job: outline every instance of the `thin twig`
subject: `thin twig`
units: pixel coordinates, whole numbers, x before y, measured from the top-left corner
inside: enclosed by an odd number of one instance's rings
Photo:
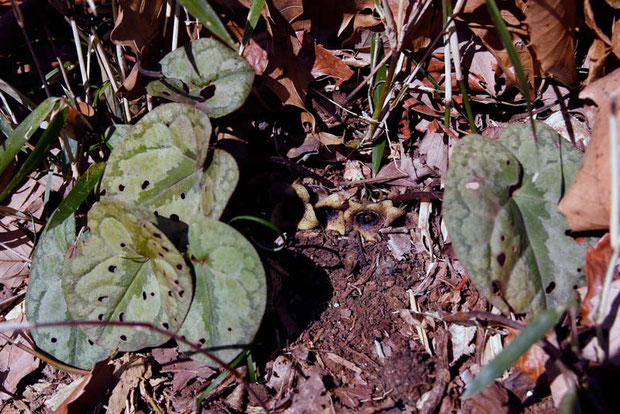
[[[34,50],[28,35],[26,31],[25,26],[24,18],[19,7],[16,3],[15,0],[11,0],[12,9],[15,16],[17,22],[22,32],[27,44],[34,63],[37,71],[39,75],[44,89],[47,97],[51,97],[51,93],[40,64],[37,56]]]
[[[12,331],[17,329],[30,331],[43,328],[83,326],[117,326],[130,327],[139,330],[150,330],[173,339],[177,342],[188,346],[194,352],[202,354],[214,362],[221,367],[227,370],[239,381],[243,384],[249,394],[258,401],[262,408],[267,412],[269,411],[265,404],[249,385],[242,375],[234,368],[215,355],[213,352],[174,333],[158,327],[148,322],[112,321],[72,320],[72,321],[34,323],[24,322],[10,322],[0,323],[0,331]]]

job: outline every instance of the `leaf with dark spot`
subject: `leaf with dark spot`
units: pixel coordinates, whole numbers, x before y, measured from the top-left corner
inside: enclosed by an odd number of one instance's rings
[[[74,258],[66,258],[63,266],[62,287],[71,315],[78,320],[129,321],[145,321],[157,324],[169,323],[172,330],[177,330],[189,309],[191,296],[180,296],[179,291],[192,291],[192,281],[188,268],[177,269],[173,264],[183,262],[183,257],[165,236],[155,240],[152,235],[157,229],[151,221],[155,218],[148,211],[135,206],[127,207],[118,201],[108,200],[97,203],[88,213],[88,224],[91,230],[89,241],[78,244]],[[81,326],[82,331],[94,342],[106,348],[130,351],[161,344],[169,338],[156,332],[120,326],[103,326]],[[120,247],[120,239],[127,243],[125,248]],[[148,298],[145,294],[146,290],[151,292]]]
[[[178,334],[207,347],[230,346],[232,348],[215,351],[217,356],[227,362],[232,361],[254,337],[262,319],[266,302],[266,288],[265,273],[259,257],[252,245],[239,233],[229,225],[203,217],[196,217],[189,230],[189,253],[194,256],[194,269],[196,276],[196,288],[193,302],[186,319]],[[191,354],[193,359],[211,366],[218,366],[204,354]],[[186,350],[190,349],[181,345]]]
[[[550,306],[566,305],[577,300],[573,285],[579,284],[583,276],[574,270],[583,266],[586,244],[581,245],[565,234],[567,226],[563,217],[557,210],[563,187],[571,182],[580,164],[581,153],[543,123],[536,123],[537,143],[533,139],[530,126],[526,124],[513,124],[506,128],[498,141],[476,135],[467,136],[460,141],[453,152],[447,177],[443,208],[445,222],[453,241],[453,247],[475,285],[493,304],[505,312],[511,308],[517,312],[537,312]],[[493,281],[497,281],[498,295],[493,294]],[[547,286],[555,287],[545,292]]]

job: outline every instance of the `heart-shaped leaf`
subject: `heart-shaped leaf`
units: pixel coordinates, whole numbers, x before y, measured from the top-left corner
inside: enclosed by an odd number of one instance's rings
[[[187,221],[203,207],[206,215],[218,219],[237,183],[239,173],[236,163],[230,155],[219,150],[215,151],[213,159],[205,174],[204,167],[211,128],[209,118],[202,112],[192,107],[181,104],[167,104],[159,107],[148,114],[132,128],[119,147],[114,150],[110,156],[101,186],[103,196],[146,207],[160,216],[168,217],[175,223],[181,219]]]
[[[577,149],[563,141],[557,133],[542,123],[536,123],[537,143],[533,138],[530,126],[526,124],[514,124],[503,132],[499,142],[477,135],[467,136],[458,143],[453,152],[447,177],[443,208],[445,222],[452,239],[454,249],[475,285],[492,303],[503,311],[532,312],[577,301],[574,286],[579,284],[583,274],[585,245],[581,245],[565,234],[567,227],[564,217],[556,210],[564,187],[573,179],[580,162],[581,154]]]
[[[56,226],[46,228],[40,238],[34,253],[26,298],[26,313],[28,321],[35,323],[72,321],[61,287],[61,277],[63,260],[75,239],[75,217],[71,215]],[[40,349],[62,362],[84,369],[89,369],[98,361],[106,357],[109,351],[95,344],[86,337],[78,327],[74,326],[66,327],[40,328],[31,331],[33,338]]]
[[[66,258],[63,264],[62,287],[72,317],[77,320],[124,321],[150,322],[160,327],[174,332],[180,327],[188,311],[192,296],[192,282],[189,268],[181,255],[172,244],[150,220],[155,218],[148,211],[135,206],[128,208],[115,199],[98,202],[88,213],[88,222],[91,229],[89,241],[78,244],[73,258]],[[161,344],[169,338],[155,332],[120,326],[81,326],[82,331],[94,342],[106,348],[130,351]]]
[[[207,116],[200,111],[186,105],[178,104],[169,104],[160,106],[149,113],[132,128],[119,147],[114,150],[110,156],[101,187],[101,195],[126,202],[141,205],[166,216],[189,214],[195,213],[200,205],[200,184],[212,126]]]
[[[229,225],[198,215],[189,227],[189,249],[196,276],[196,285],[194,299],[186,319],[179,333],[189,340],[200,344],[204,347],[233,346],[214,352],[218,357],[226,362],[231,362],[254,337],[262,319],[265,308],[266,294],[265,274],[259,256],[246,238]],[[193,354],[192,358],[207,365],[218,366],[203,354]]]
[[[160,62],[165,79],[152,82],[147,87],[149,94],[178,102],[191,104],[203,111],[211,117],[216,118],[229,114],[240,107],[246,99],[251,89],[254,77],[254,72],[248,62],[226,46],[214,39],[199,39],[166,55]]]

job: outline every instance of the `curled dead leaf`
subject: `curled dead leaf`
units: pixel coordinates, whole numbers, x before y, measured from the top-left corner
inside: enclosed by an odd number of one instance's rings
[[[558,207],[559,211],[566,217],[569,227],[575,231],[599,230],[608,228],[611,208],[611,156],[620,157],[620,151],[616,154],[611,154],[609,137],[610,97],[620,89],[620,68],[591,84],[581,92],[580,97],[592,100],[598,107],[592,132],[592,138],[584,156],[582,166]],[[620,127],[618,132],[620,136]]]
[[[586,326],[593,326],[593,313],[597,307],[594,306],[595,298],[597,302],[600,294],[607,269],[609,261],[613,252],[610,243],[609,233],[608,233],[600,239],[595,247],[586,249],[586,277],[587,289],[585,297],[581,304],[582,324]]]

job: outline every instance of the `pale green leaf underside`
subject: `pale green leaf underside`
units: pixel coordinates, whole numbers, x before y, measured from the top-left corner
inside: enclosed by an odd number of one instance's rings
[[[113,200],[105,200],[93,206],[88,215],[88,223],[91,229],[90,238],[86,243],[78,243],[74,258],[64,259],[62,287],[72,317],[77,320],[126,321],[150,322],[160,327],[174,332],[181,326],[189,308],[193,292],[190,271],[183,258],[173,245],[151,221],[152,215],[147,211],[134,206],[125,209],[123,203]],[[169,338],[152,331],[116,326],[83,326],[82,330],[91,340],[106,348],[132,351],[151,346],[158,346]]]
[[[69,321],[73,319],[69,313],[61,285],[61,277],[63,260],[69,248],[75,240],[75,217],[71,215],[61,223],[50,230],[46,229],[41,236],[34,253],[26,299],[26,315],[29,322],[37,323]],[[109,351],[89,341],[77,326],[63,327],[43,328],[32,330],[31,333],[38,347],[61,362],[83,369],[89,369],[98,361],[106,357]]]
[[[256,334],[265,310],[266,286],[264,270],[258,255],[252,245],[230,225],[203,217],[197,217],[189,228],[189,253],[191,254],[196,276],[196,283],[194,300],[186,319],[179,333],[191,341],[201,344],[204,348],[232,345],[248,345]],[[243,346],[214,352],[217,356],[226,362],[230,362],[242,351]],[[192,358],[200,362],[213,366],[218,365],[204,355],[193,353]]]
[[[233,50],[213,39],[199,39],[166,55],[160,62],[165,79],[152,82],[147,86],[149,94],[178,102],[191,104],[203,111],[211,117],[216,118],[229,114],[240,107],[246,99],[250,91],[254,78],[254,72],[246,60],[236,54]]]
[[[561,192],[563,174],[565,187],[569,185],[580,162],[580,153],[564,142],[561,153],[558,148],[560,138],[555,132],[541,123],[537,123],[538,145],[533,141],[529,124],[513,125],[505,130],[499,142],[477,135],[470,135],[460,141],[453,152],[446,182],[443,209],[445,222],[453,241],[453,247],[475,285],[492,303],[503,311],[508,311],[507,303],[517,312],[536,312],[551,306],[568,303],[577,299],[573,287],[581,277],[580,271],[583,267],[585,248],[564,234],[567,227],[563,217],[557,210]],[[561,169],[560,154],[563,160],[563,170]]]

